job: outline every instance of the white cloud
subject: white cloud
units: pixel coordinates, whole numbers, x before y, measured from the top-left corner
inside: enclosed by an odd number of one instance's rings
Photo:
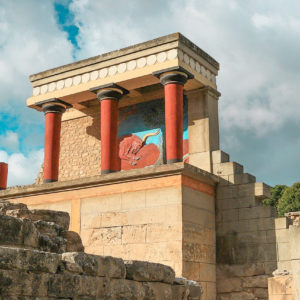
[[[16,132],[10,131],[6,131],[6,133],[2,135],[0,135],[0,149],[4,149],[14,151],[18,151],[19,147],[19,140],[18,135]]]
[[[37,1],[33,0],[19,1],[12,1],[0,0],[0,84],[1,96],[0,103],[3,111],[12,114],[17,114],[28,123],[34,121],[30,118],[26,118],[30,111],[25,109],[25,100],[31,95],[31,88],[28,76],[31,74],[72,61],[72,45],[67,39],[67,34],[60,30],[55,18],[53,1],[49,0]]]
[[[22,185],[26,184],[30,184],[34,183],[34,180],[37,176],[39,172],[43,159],[43,154],[44,152],[42,148],[41,150],[31,152],[26,156],[22,153],[14,153],[10,155],[4,151],[0,151],[0,161],[8,163],[8,186]]]
[[[300,66],[298,57],[300,50],[300,42],[298,32],[300,19],[295,12],[295,7],[300,7],[296,0],[292,0],[287,7],[282,0],[275,5],[273,1],[269,0],[262,2],[258,0],[246,2],[234,0],[228,1],[213,0],[209,1],[181,0],[167,1],[161,4],[155,13],[145,5],[146,1],[133,1],[131,6],[125,7],[124,0],[114,1],[114,5],[109,1],[74,0],[71,8],[75,16],[75,21],[80,29],[78,40],[81,47],[80,57],[95,55],[124,46],[176,31],[180,31],[219,61],[221,65],[220,75],[218,79],[219,88],[223,96],[220,101],[221,113],[221,125],[230,130],[237,128],[250,131],[260,136],[268,133],[282,126],[286,122],[297,119],[300,108],[300,102],[297,95],[298,83],[300,79]]]

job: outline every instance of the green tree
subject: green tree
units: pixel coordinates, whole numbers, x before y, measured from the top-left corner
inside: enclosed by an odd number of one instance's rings
[[[272,186],[270,193],[271,191],[271,197],[263,200],[263,204],[267,206],[273,206],[277,208],[278,204],[279,201],[285,191],[288,187],[289,186],[283,185],[277,185],[273,187]]]
[[[278,202],[277,207],[278,215],[283,217],[285,213],[290,212],[296,211],[300,211],[300,182],[295,182],[292,186],[285,189],[283,193]]]

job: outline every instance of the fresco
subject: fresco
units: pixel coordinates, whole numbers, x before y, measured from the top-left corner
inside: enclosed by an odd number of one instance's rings
[[[153,165],[163,164],[165,160],[165,137],[164,110],[164,100],[162,99],[146,102],[119,109],[119,126],[118,130],[119,138],[119,155],[121,167],[121,170],[135,169]],[[184,153],[184,160],[188,161],[188,127],[187,104],[187,100],[184,98],[184,118],[183,135],[184,143],[183,147]]]

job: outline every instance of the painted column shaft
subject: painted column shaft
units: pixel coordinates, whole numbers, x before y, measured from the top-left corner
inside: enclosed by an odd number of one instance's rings
[[[44,161],[44,182],[52,182],[58,180],[59,164],[60,143],[60,139],[61,123],[62,114],[58,112],[49,112],[45,114],[45,138]]]
[[[166,155],[167,163],[171,163],[178,162],[182,161],[183,157],[183,85],[179,84],[172,83],[164,85],[165,99],[165,116],[166,138]]]
[[[114,172],[119,170],[118,163],[118,100],[114,99],[101,99],[101,172],[102,174]]]
[[[7,181],[8,169],[8,165],[6,163],[2,162],[0,162],[0,190],[8,188],[7,187]]]

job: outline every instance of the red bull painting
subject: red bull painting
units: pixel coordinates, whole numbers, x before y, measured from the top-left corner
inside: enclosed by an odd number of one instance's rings
[[[158,100],[150,101],[120,109],[119,120],[119,155],[121,167],[121,170],[127,170],[141,168],[154,165],[163,164],[165,161],[165,136],[164,113],[164,102],[162,98]],[[184,115],[183,138],[183,151],[184,155],[183,160],[188,161],[188,125],[187,104],[187,100],[184,98]]]

